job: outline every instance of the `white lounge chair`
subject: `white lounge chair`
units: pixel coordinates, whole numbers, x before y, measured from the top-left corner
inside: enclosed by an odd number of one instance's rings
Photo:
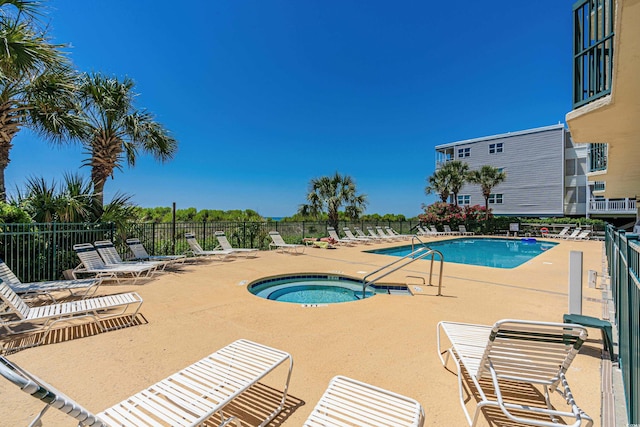
[[[411,234],[403,234],[399,233],[389,226],[387,226],[383,229],[386,231],[386,234],[393,237],[393,236],[404,239],[409,239],[415,236]]]
[[[269,248],[278,250],[283,253],[298,254],[304,253],[305,245],[296,244],[292,244],[286,243],[280,234],[276,231],[272,231],[268,233],[272,240],[269,244]]]
[[[566,236],[570,229],[570,227],[566,226],[568,227],[564,227],[559,233],[555,234],[547,233],[543,234],[543,237],[550,238],[563,238]]]
[[[216,258],[219,260],[224,260],[235,255],[232,250],[204,250],[197,241],[194,233],[186,232],[185,237],[190,247],[190,251],[195,257],[199,257],[203,258],[212,257]]]
[[[233,422],[235,426],[241,427],[240,421],[233,417],[225,418],[223,409],[237,397],[279,366],[288,361],[289,369],[280,403],[259,426],[265,426],[283,410],[285,402],[293,363],[291,354],[247,340],[238,340],[144,390],[97,414],[92,413],[56,389],[5,358],[0,356],[0,374],[28,394],[45,403],[44,408],[36,417],[30,425],[40,425],[41,419],[48,408],[52,407],[78,420],[78,425],[95,427],[114,426],[146,427],[151,426],[194,426],[203,425],[217,413],[223,421],[219,426],[226,426]],[[99,388],[89,386],[87,392],[96,392]]]
[[[512,422],[537,426],[554,427],[558,425],[554,418],[573,419],[573,426],[592,425],[592,420],[576,404],[566,379],[565,374],[587,336],[587,329],[577,324],[541,322],[518,320],[502,320],[492,326],[440,321],[437,326],[438,354],[445,367],[450,356],[457,367],[460,401],[469,425],[475,425],[484,406],[498,409]],[[522,386],[543,386],[544,401],[537,405],[529,399],[518,401],[518,396],[508,395],[500,390],[510,384],[512,392],[518,383]],[[465,404],[471,397],[465,397],[465,392],[463,368],[472,382],[480,398],[472,418]],[[559,389],[571,411],[556,410],[550,401],[549,392]],[[488,396],[483,389],[488,383],[492,385],[494,398]],[[443,335],[447,338],[451,345],[447,350],[442,348]],[[528,390],[527,397],[531,398],[531,389]]]
[[[390,237],[385,234],[386,235],[380,235],[373,227],[369,226],[367,226],[367,233],[368,231],[370,237],[375,238],[382,242],[396,241],[398,239]]]
[[[40,339],[20,347],[12,347],[13,350],[35,346],[43,343],[54,326],[63,323],[75,323],[79,320],[91,319],[96,326],[102,331],[106,331],[119,328],[133,324],[142,302],[142,298],[135,292],[90,298],[62,303],[56,303],[31,307],[23,300],[5,282],[0,282],[0,302],[3,309],[0,313],[0,329],[6,330],[9,335],[19,334],[36,331],[43,332]],[[100,321],[104,319],[124,316],[130,306],[134,307],[133,313],[127,315],[129,320],[124,324],[119,323],[115,326],[107,328]]]
[[[184,263],[187,258],[185,254],[169,255],[150,255],[144,246],[138,238],[130,238],[125,241],[133,254],[135,260],[140,261],[155,261],[164,262],[168,264],[179,263]]]
[[[374,242],[374,240],[370,238],[366,237],[355,236],[351,230],[347,227],[344,227],[343,230],[347,239],[353,240],[354,242],[359,243],[370,244]]]
[[[329,385],[310,415],[303,425],[305,427],[343,427],[350,426],[367,427],[419,427],[424,425],[425,417],[424,411],[421,405],[413,399],[372,385],[342,376],[336,376],[330,381]]]
[[[430,230],[433,236],[444,236],[448,234],[445,232],[439,232],[435,226],[431,225],[430,227],[429,225],[429,230]]]
[[[452,235],[453,236],[462,234],[458,231],[453,231],[448,224],[444,224],[443,227],[444,232],[448,235]]]
[[[466,226],[461,224],[458,226],[459,232],[460,234],[464,236],[471,236],[476,234],[473,232],[467,231]]]
[[[573,237],[569,237],[566,239],[571,240],[589,240],[590,238],[591,230],[586,230],[582,231],[577,235]]]
[[[362,238],[366,238],[372,240],[377,243],[384,241],[386,241],[389,239],[384,239],[380,237],[375,233],[369,231],[369,235],[366,235],[360,228],[356,227],[354,227],[354,231],[355,231],[357,236]]]
[[[580,228],[575,228],[571,234],[568,234],[560,238],[567,240],[572,239],[578,236],[582,231],[582,229]]]
[[[80,275],[90,274],[100,278],[116,280],[119,284],[121,280],[133,280],[133,285],[140,279],[152,278],[151,277],[156,269],[156,266],[148,264],[138,264],[134,263],[118,265],[107,265],[98,253],[94,246],[91,243],[75,244],[73,248],[82,263],[71,272],[75,280]]]
[[[102,282],[102,278],[93,278],[73,280],[61,280],[23,283],[18,278],[11,270],[4,261],[0,259],[0,279],[5,283],[10,286],[12,290],[25,299],[45,297],[49,299],[53,302],[57,302],[54,294],[62,292],[69,292],[70,296],[79,296],[83,298],[89,297],[95,293]],[[78,290],[78,294],[73,292]]]
[[[243,255],[246,257],[257,257],[258,253],[258,249],[254,248],[234,248],[228,240],[224,232],[222,231],[217,231],[214,233],[222,250],[227,250],[239,255]]]
[[[327,231],[331,239],[335,240],[338,244],[343,245],[351,246],[357,242],[352,239],[345,238],[347,239],[341,238],[340,237],[337,232],[333,227],[327,227]]]
[[[167,263],[158,261],[125,261],[121,258],[114,245],[110,240],[103,240],[99,241],[95,241],[94,246],[98,253],[105,263],[107,265],[147,265],[154,268],[154,271],[158,270],[161,271],[165,269]]]

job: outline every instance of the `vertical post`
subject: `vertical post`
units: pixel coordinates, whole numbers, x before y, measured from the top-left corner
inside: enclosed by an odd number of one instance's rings
[[[152,232],[151,239],[151,247],[152,251],[151,255],[155,255],[159,252],[156,251],[156,224],[154,221],[151,225],[151,234]],[[175,242],[173,238],[172,240],[172,252],[170,253],[176,253],[174,252],[175,246]]]
[[[49,270],[46,278],[53,277],[54,272],[56,280],[59,276],[60,270],[58,263],[57,256],[57,230],[56,223],[54,220],[52,229],[53,233],[52,238],[52,242],[53,250],[52,259],[49,266],[48,265]],[[43,280],[39,276],[37,280]]]
[[[582,279],[583,257],[582,251],[571,251],[569,255],[569,314],[575,314],[582,315]]]
[[[175,254],[176,238],[176,202],[172,202],[172,234],[171,238],[172,244],[172,254]],[[154,235],[155,237],[155,232]]]

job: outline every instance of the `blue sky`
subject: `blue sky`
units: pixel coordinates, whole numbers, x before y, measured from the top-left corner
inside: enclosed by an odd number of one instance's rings
[[[254,209],[264,216],[291,216],[304,201],[310,179],[339,172],[355,179],[358,191],[368,196],[367,213],[395,213],[413,217],[421,212],[421,204],[435,201],[423,191],[435,165],[434,145],[564,122],[565,115],[571,108],[571,0],[538,0],[532,3],[508,0],[439,2],[425,1],[341,1],[199,0],[186,3],[160,0],[116,0],[102,1],[62,0],[45,2],[50,29],[56,43],[70,43],[69,54],[78,70],[132,78],[136,82],[137,106],[149,110],[180,142],[175,159],[162,165],[148,156],[140,156],[135,167],[117,171],[105,188],[105,202],[118,191],[133,195],[133,201],[141,207],[170,206],[174,201],[178,208],[217,209]],[[5,180],[10,194],[32,176],[60,181],[65,172],[78,172],[88,177],[90,169],[80,167],[85,156],[80,146],[54,146],[23,129],[15,139]]]

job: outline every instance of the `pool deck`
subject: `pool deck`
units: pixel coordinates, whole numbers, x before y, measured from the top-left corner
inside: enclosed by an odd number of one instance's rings
[[[341,374],[415,398],[425,409],[427,426],[461,426],[466,424],[459,403],[457,377],[441,365],[436,348],[436,322],[443,320],[490,324],[505,318],[525,319],[561,322],[568,305],[568,272],[570,251],[583,251],[583,314],[598,317],[602,314],[601,290],[587,288],[587,270],[602,271],[602,242],[552,240],[560,244],[515,269],[502,269],[445,263],[441,296],[436,296],[437,290],[410,276],[425,276],[430,262],[420,260],[388,277],[390,282],[420,287],[415,296],[378,295],[362,301],[313,307],[264,300],[248,293],[246,284],[266,276],[306,272],[339,273],[358,278],[392,261],[392,257],[362,252],[374,248],[408,244],[403,242],[326,249],[307,247],[304,255],[286,255],[274,251],[260,252],[258,257],[225,262],[201,261],[161,275],[143,285],[101,286],[99,294],[136,290],[144,299],[139,325],[105,333],[93,333],[87,328],[76,328],[51,336],[52,343],[10,354],[6,357],[48,382],[95,414],[242,337],[289,352],[295,359],[286,410],[268,425],[301,426],[333,377]],[[598,330],[589,330],[589,339],[566,374],[577,402],[600,426],[601,338]],[[26,425],[42,407],[39,403],[5,380],[0,378],[1,425],[13,426]],[[264,378],[262,389],[248,392],[247,398],[275,399],[284,382],[284,369]],[[44,417],[45,426],[74,426],[74,420],[51,408]],[[241,405],[229,409],[241,417],[244,426],[258,425],[257,413],[247,413]],[[503,425],[495,414],[487,414],[493,425]],[[554,392],[557,409],[567,408]],[[478,425],[491,425],[483,415]],[[70,340],[72,334],[89,335]]]

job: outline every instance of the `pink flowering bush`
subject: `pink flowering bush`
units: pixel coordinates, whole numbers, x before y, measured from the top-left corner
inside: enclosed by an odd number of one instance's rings
[[[471,206],[458,206],[444,202],[437,202],[427,206],[423,205],[424,213],[417,216],[423,224],[435,225],[437,228],[442,229],[442,225],[446,224],[450,225],[452,229],[457,229],[459,224],[465,225],[469,231],[479,228],[486,220],[486,210],[484,206],[477,205]],[[490,208],[489,210],[489,221],[493,218]]]

